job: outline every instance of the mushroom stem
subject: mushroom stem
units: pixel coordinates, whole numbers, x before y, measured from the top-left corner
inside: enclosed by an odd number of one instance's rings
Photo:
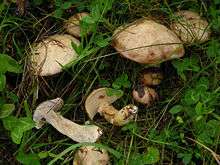
[[[104,103],[102,104],[101,104],[98,110],[98,111],[102,117],[103,115],[105,119],[112,124],[117,126],[121,126],[126,124],[132,120],[136,114],[138,109],[139,108],[131,104],[124,107],[120,110],[115,109],[112,105],[107,104],[109,103]]]
[[[77,142],[96,142],[98,139],[102,134],[102,130],[98,127],[94,125],[79,125],[65,118],[61,115],[60,114],[55,112],[54,110],[58,110],[56,106],[56,102],[61,100],[63,99],[58,98],[57,99],[46,101],[40,104],[36,109],[34,113],[33,120],[39,123],[39,119],[40,120],[44,119],[61,133],[67,136],[73,140]],[[42,124],[39,126],[38,124],[38,128],[42,126]],[[54,104],[54,106],[51,105]]]

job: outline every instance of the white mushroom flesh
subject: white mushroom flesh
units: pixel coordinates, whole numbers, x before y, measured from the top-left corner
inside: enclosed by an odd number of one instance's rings
[[[94,125],[80,125],[73,122],[65,118],[61,115],[54,111],[59,109],[57,108],[61,108],[60,104],[62,99],[58,98],[57,99],[51,100],[46,101],[40,104],[36,109],[33,116],[33,120],[37,123],[37,128],[40,128],[42,125],[41,120],[45,118],[46,122],[50,124],[61,133],[67,136],[73,140],[77,142],[96,142],[102,134],[102,130],[98,127]]]
[[[163,25],[156,22],[152,20],[146,19],[141,19],[137,21],[130,24],[125,27],[119,27],[114,33],[113,38],[113,42],[112,44],[117,51],[124,57],[136,62],[146,64],[153,64],[160,63],[164,61],[182,57],[184,54],[184,48],[182,43],[178,37],[173,32]]]

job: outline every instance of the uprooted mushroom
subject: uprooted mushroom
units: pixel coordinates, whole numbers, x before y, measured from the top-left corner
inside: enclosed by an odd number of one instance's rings
[[[102,130],[98,126],[92,125],[80,125],[73,122],[65,118],[57,112],[57,111],[61,109],[63,105],[63,100],[60,98],[56,98],[56,99],[45,101],[38,105],[35,111],[34,112],[33,119],[36,123],[36,128],[41,128],[45,122],[49,123],[61,133],[67,136],[73,140],[77,142],[96,142],[102,134]]]
[[[209,26],[208,22],[197,13],[195,12],[184,10],[174,13],[175,18],[172,23],[170,27],[180,38],[184,43],[186,43],[191,44],[196,42],[198,43],[202,43],[208,40],[209,40],[211,32]]]
[[[117,126],[121,126],[131,121],[137,113],[138,109],[136,106],[131,104],[124,107],[120,110],[118,110],[111,105],[114,102],[121,97],[115,95],[109,96],[107,93],[108,88],[100,88],[95,90],[87,97],[87,98],[85,102],[85,108],[88,115],[90,119],[93,119],[96,114],[98,113],[102,116],[110,123]]]
[[[108,154],[106,150],[97,148],[93,146],[84,146],[80,148],[79,148],[75,154],[74,158],[73,165],[110,165],[110,159]]]
[[[76,59],[78,55],[72,47],[72,42],[76,44],[77,45],[81,44],[80,43],[77,39],[69,35],[63,34],[65,35],[59,34],[55,34],[57,35],[52,35],[38,43],[33,44],[32,50],[31,51],[30,64],[30,68],[34,75],[46,76],[50,76],[61,72],[62,70],[62,66],[63,66],[71,62]]]

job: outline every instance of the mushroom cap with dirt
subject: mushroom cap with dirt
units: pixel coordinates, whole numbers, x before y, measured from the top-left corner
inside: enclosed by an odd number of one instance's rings
[[[97,148],[93,146],[84,146],[80,148],[79,148],[75,154],[74,158],[73,165],[110,165],[110,159],[108,154],[106,150]]]
[[[113,35],[113,39],[112,44],[115,49],[124,57],[136,62],[144,64],[155,64],[160,63],[164,61],[182,57],[184,54],[184,48],[182,43],[180,39],[176,35],[176,34],[163,25],[149,19],[145,18],[144,19],[140,19],[136,21],[125,26],[122,26],[117,29],[116,30]]]
[[[197,13],[192,11],[183,10],[175,13],[174,14],[175,18],[170,27],[180,38],[184,43],[192,44],[193,43],[202,43],[208,40],[209,40],[211,32],[209,27],[209,23]]]
[[[148,107],[152,105],[158,98],[158,95],[154,89],[146,86],[141,85],[137,87],[135,87],[137,88],[133,90],[132,94],[135,101],[140,103]]]
[[[115,109],[111,104],[121,97],[120,96],[112,95],[110,96],[107,94],[108,88],[100,88],[95,90],[87,97],[87,98],[85,102],[85,108],[88,115],[90,119],[93,119],[96,114],[98,113],[102,116],[110,123],[117,126],[121,126],[126,124],[132,120],[137,113],[138,108],[134,105],[132,105],[130,104],[124,107],[120,110]]]
[[[63,34],[65,35],[59,34],[55,34],[57,35],[52,35],[38,43],[33,45],[31,52],[30,63],[30,68],[34,75],[46,76],[50,76],[61,72],[62,70],[62,66],[63,66],[71,62],[76,59],[78,55],[75,51],[72,46],[72,42],[76,44],[77,45],[81,44],[80,43],[77,39],[69,35]]]
[[[41,128],[45,122],[49,123],[50,124],[61,133],[67,136],[73,140],[77,142],[96,142],[102,134],[102,130],[97,126],[93,125],[80,125],[73,122],[65,118],[57,112],[57,111],[61,109],[63,105],[63,100],[60,98],[55,98],[57,99],[49,100],[45,101],[38,105],[33,115],[33,119],[36,123],[36,128]]]
[[[74,15],[70,17],[66,22],[65,20],[64,27],[67,33],[69,33],[69,34],[74,36],[78,38],[80,37],[80,31],[81,33],[80,25],[80,21],[84,18],[82,17],[89,16],[89,14],[85,12],[81,12],[81,13],[74,14]]]

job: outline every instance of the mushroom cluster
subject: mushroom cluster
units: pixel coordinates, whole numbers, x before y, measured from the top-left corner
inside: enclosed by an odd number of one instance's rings
[[[199,14],[189,11],[180,11],[175,14],[175,18],[170,25],[170,29],[158,22],[148,18],[143,18],[126,25],[118,27],[113,34],[112,45],[120,55],[135,62],[142,64],[159,64],[165,61],[183,57],[185,52],[184,47],[184,43],[189,43],[191,44],[196,42],[201,43],[209,40],[210,32],[207,21],[199,16]],[[78,58],[76,51],[72,48],[72,43],[79,45],[80,41],[75,38],[80,38],[81,29],[80,28],[80,21],[85,17],[89,15],[89,13],[84,12],[75,14],[66,21],[64,25],[65,31],[69,34],[56,34],[48,37],[37,43],[34,43],[31,50],[30,63],[30,69],[34,75],[41,76],[50,76],[60,73],[65,65]],[[41,128],[47,122],[60,132],[76,142],[87,142],[94,143],[98,141],[103,132],[101,128],[95,125],[80,125],[70,120],[63,117],[58,111],[62,108],[64,101],[60,98],[45,101],[38,105],[33,115],[33,119],[36,123],[36,128]],[[121,97],[108,95],[107,88],[99,88],[90,93],[85,102],[85,109],[90,120],[93,120],[96,114],[104,117],[106,121],[116,126],[122,126],[132,121],[137,114],[138,108],[136,105],[128,104],[118,111],[112,104]],[[163,78],[162,72],[157,68],[148,68],[141,71],[138,83],[132,91],[133,99],[138,102],[147,106],[151,106],[159,97],[154,87],[160,84]],[[83,146],[76,151],[73,165],[106,165],[110,164],[110,159],[106,150],[91,146]]]
[[[154,88],[153,87],[160,84],[163,78],[163,75],[159,68],[153,67],[142,70],[140,76],[139,83],[136,85],[132,92],[132,93],[134,100],[148,107],[152,105],[157,99],[158,101],[158,95]]]

